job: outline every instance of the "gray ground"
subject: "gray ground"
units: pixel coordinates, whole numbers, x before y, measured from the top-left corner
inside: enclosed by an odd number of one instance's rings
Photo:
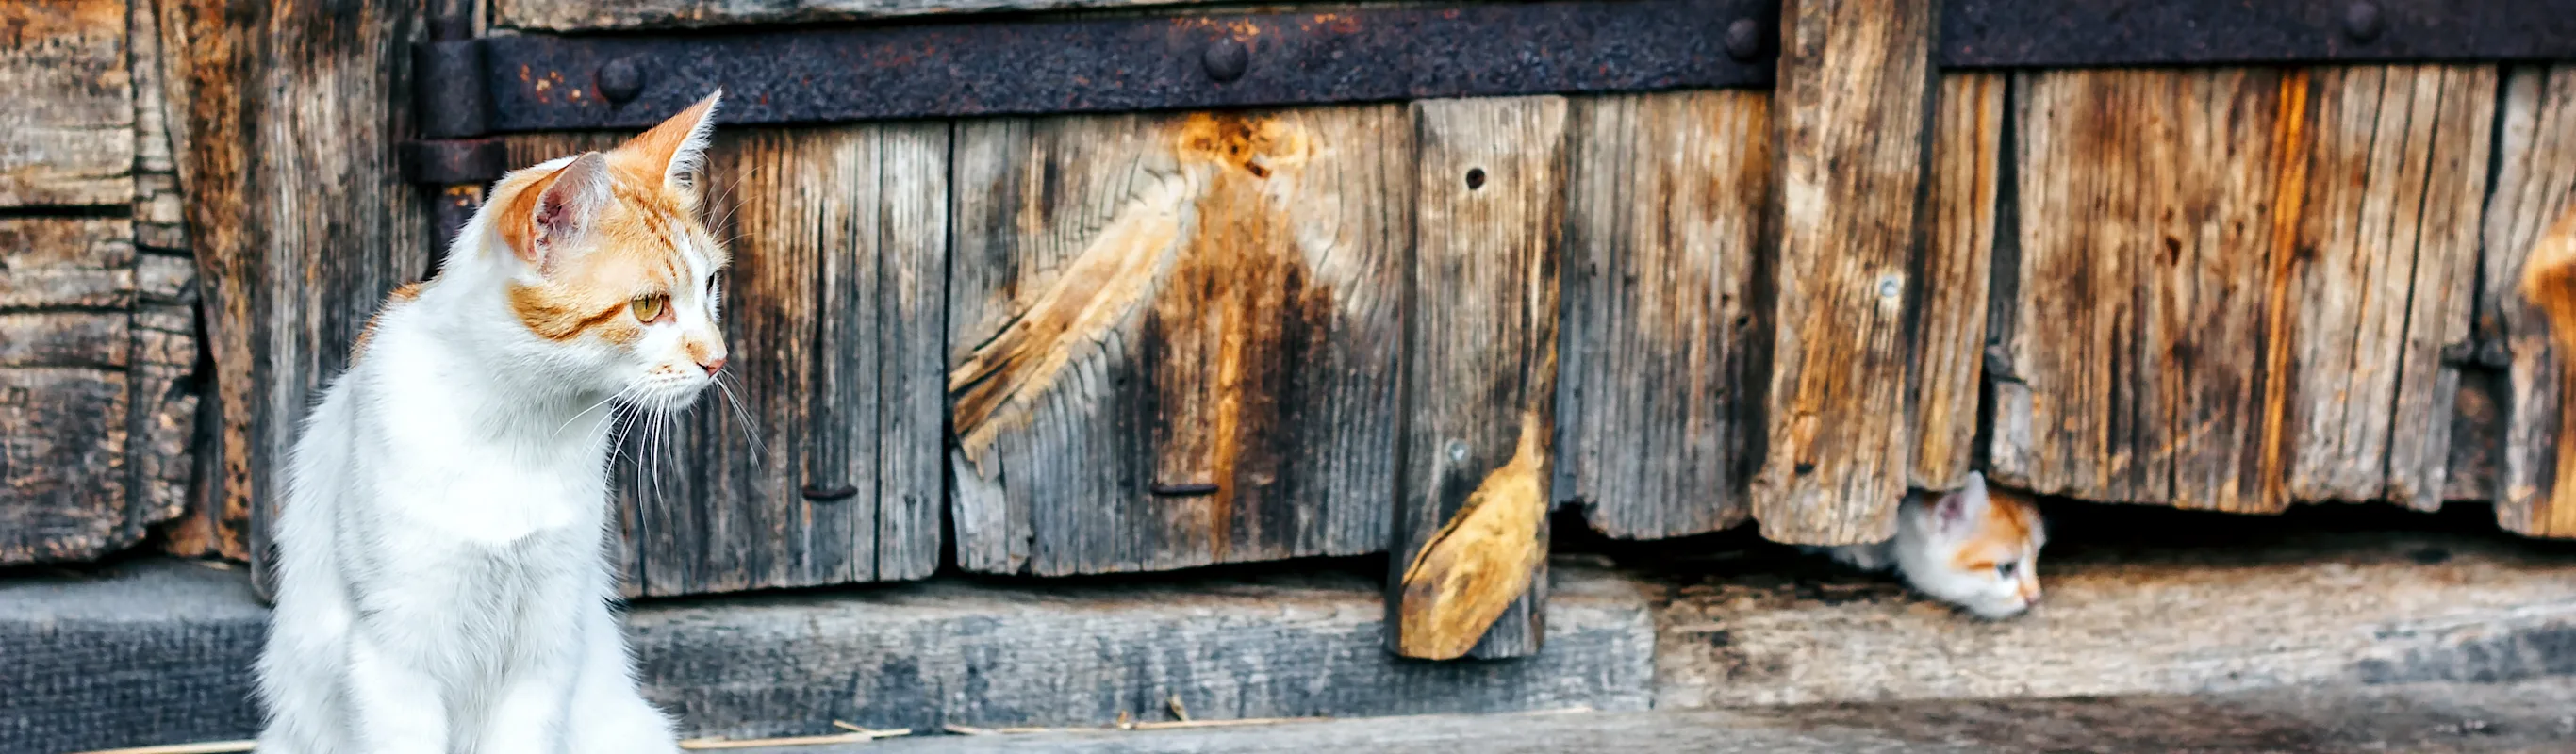
[[[1759,709],[1610,713],[1577,712],[1358,719],[1242,727],[1147,731],[1073,731],[977,736],[946,735],[883,740],[867,745],[754,749],[765,754],[925,754],[959,752],[1064,752],[1091,753],[1275,752],[1305,754],[1590,752],[1595,751],[1750,753],[1998,752],[2011,753],[2100,752],[2104,754],[2410,752],[2439,753],[2576,752],[2576,679],[2560,678],[2505,684],[2437,684],[2251,692],[2190,697],[2146,696],[2035,700],[1826,705]]]

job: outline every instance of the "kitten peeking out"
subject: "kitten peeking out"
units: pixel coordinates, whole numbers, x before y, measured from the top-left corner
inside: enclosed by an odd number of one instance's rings
[[[611,612],[609,460],[617,426],[658,426],[708,388],[725,361],[714,278],[729,256],[697,220],[700,195],[693,178],[708,142],[715,95],[615,149],[554,160],[506,175],[451,245],[437,279],[396,291],[352,346],[351,366],[328,386],[294,447],[276,536],[279,553],[277,604],[257,672],[267,723],[256,745],[262,754],[394,753],[665,754],[678,751],[668,719],[640,696],[619,621]]]
[[[2039,601],[2041,592],[2037,571],[2038,554],[2047,539],[2037,506],[2022,494],[1988,488],[1980,473],[1971,472],[1965,488],[1926,500],[1926,493],[1910,493],[1900,506],[1898,535],[1886,542],[1825,548],[1836,561],[1869,571],[1897,570],[1917,591],[1985,618],[2005,618],[2020,614]]]

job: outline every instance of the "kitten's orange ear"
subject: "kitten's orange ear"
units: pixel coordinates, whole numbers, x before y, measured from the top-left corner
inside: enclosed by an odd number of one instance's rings
[[[702,164],[713,126],[713,116],[723,92],[719,88],[703,99],[642,134],[617,147],[620,157],[633,160],[630,165],[642,166],[648,173],[662,176],[665,187],[692,199],[696,198],[694,175]]]
[[[528,241],[514,249],[522,259],[538,269],[541,274],[548,274],[565,251],[590,231],[601,211],[612,199],[605,157],[600,152],[588,152],[577,157],[532,188],[537,190],[529,211]]]

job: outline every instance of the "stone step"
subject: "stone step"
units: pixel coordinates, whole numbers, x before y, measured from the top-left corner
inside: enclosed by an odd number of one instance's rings
[[[2366,533],[2307,536],[2184,547],[2050,546],[2047,604],[2020,620],[1980,621],[1913,598],[1893,583],[1763,549],[1690,542],[1629,550],[1686,551],[1687,557],[1558,558],[1543,654],[1518,661],[1438,663],[1394,659],[1382,650],[1378,563],[1357,562],[1072,581],[937,579],[915,584],[641,603],[628,620],[649,696],[679,716],[690,735],[741,738],[831,733],[834,719],[877,728],[1101,727],[1119,719],[1169,721],[1174,697],[1194,719],[1354,717],[1579,709],[1613,712],[1814,703],[2207,694],[2316,685],[2358,688],[2409,682],[2511,682],[2576,676],[2576,548],[2479,535]],[[257,726],[248,676],[266,618],[238,570],[147,559],[70,574],[22,573],[0,581],[0,752],[45,752],[244,738]]]

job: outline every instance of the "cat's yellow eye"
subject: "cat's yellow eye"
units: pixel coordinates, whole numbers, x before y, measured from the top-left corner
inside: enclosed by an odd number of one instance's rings
[[[653,295],[634,298],[630,302],[630,310],[639,322],[648,323],[653,322],[662,317],[668,306],[668,297],[664,295]]]

